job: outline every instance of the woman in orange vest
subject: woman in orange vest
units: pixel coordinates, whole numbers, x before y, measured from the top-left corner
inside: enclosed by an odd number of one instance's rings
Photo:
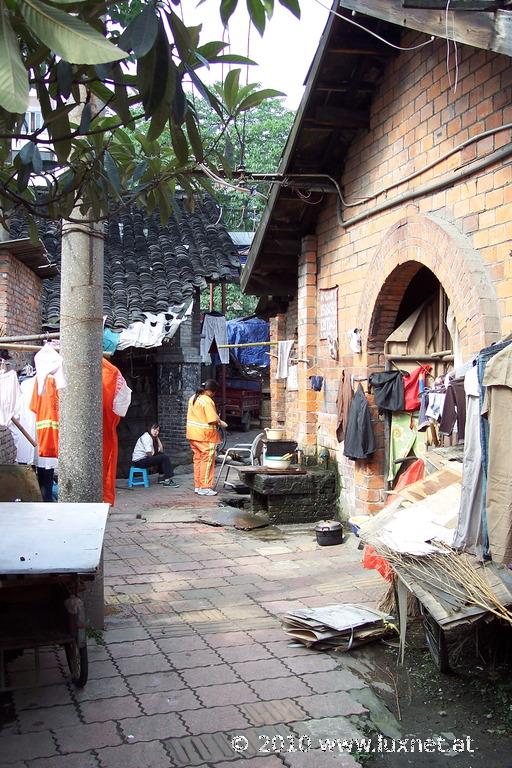
[[[217,412],[213,397],[219,387],[215,380],[209,379],[203,384],[189,400],[188,407],[186,429],[186,436],[190,443],[193,454],[195,494],[207,496],[212,496],[218,493],[213,489],[216,447],[220,440],[218,426],[227,427],[226,423],[221,420]]]

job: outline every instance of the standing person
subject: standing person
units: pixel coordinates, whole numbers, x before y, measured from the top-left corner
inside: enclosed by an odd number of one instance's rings
[[[158,467],[159,473],[159,477],[158,482],[163,484],[166,487],[180,487],[173,479],[173,470],[169,456],[163,452],[163,446],[159,437],[160,427],[156,422],[149,427],[148,431],[139,438],[135,446],[132,456],[132,465],[136,467],[147,468],[154,466]]]
[[[216,446],[220,441],[218,426],[227,427],[226,423],[221,420],[217,412],[213,398],[219,386],[215,380],[210,379],[203,383],[189,400],[188,407],[186,429],[186,436],[190,443],[193,454],[195,492],[199,495],[212,496],[218,493],[213,490]]]

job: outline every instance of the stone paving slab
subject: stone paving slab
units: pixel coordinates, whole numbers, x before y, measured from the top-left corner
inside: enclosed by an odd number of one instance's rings
[[[109,605],[103,644],[89,643],[91,677],[84,690],[75,689],[61,671],[67,667],[62,653],[44,652],[45,686],[15,693],[17,719],[0,733],[0,768],[9,768],[185,768],[325,768],[352,768],[357,764],[351,755],[327,755],[316,749],[306,755],[289,751],[290,739],[296,743],[299,735],[317,734],[324,729],[352,734],[354,726],[346,717],[366,715],[365,700],[355,701],[356,694],[365,692],[359,669],[349,665],[344,657],[291,646],[280,625],[280,613],[299,601],[307,606],[335,602],[345,589],[356,590],[362,599],[371,599],[372,579],[359,567],[359,556],[348,545],[327,554],[313,542],[311,531],[295,526],[290,534],[274,529],[250,534],[177,521],[182,513],[166,504],[167,523],[155,524],[111,513],[107,531],[105,563]],[[22,657],[17,663],[17,674],[27,674],[31,661]],[[247,749],[237,752],[230,739],[239,735]],[[185,486],[180,491],[182,503],[192,496]],[[194,509],[201,509],[202,500],[192,498]],[[143,496],[133,494],[133,504]]]

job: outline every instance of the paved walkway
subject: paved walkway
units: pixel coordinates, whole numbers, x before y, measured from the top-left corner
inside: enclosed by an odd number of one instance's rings
[[[347,657],[290,646],[280,626],[279,615],[292,606],[318,606],[346,600],[374,604],[383,593],[382,580],[372,572],[363,571],[353,537],[339,547],[319,548],[310,529],[303,526],[263,529],[249,533],[227,528],[215,528],[194,522],[197,512],[213,508],[218,501],[193,495],[191,474],[180,475],[181,489],[160,488],[121,490],[107,529],[105,552],[107,627],[99,642],[89,640],[90,672],[88,685],[81,691],[69,683],[63,653],[49,650],[42,655],[42,687],[20,690],[13,695],[16,718],[0,732],[0,766],[12,768],[214,768],[320,768],[334,765],[345,768],[358,765],[354,755],[324,754],[319,747],[321,738],[352,738],[367,726],[366,706],[372,694],[362,678],[350,670]],[[21,683],[32,660],[28,652],[10,667]]]

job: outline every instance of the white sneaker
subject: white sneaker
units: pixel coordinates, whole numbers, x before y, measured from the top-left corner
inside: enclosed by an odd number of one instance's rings
[[[195,488],[194,489],[194,493],[198,494],[198,493],[201,489],[197,487]]]
[[[200,488],[197,492],[198,495],[207,496],[212,496],[217,495],[217,491],[214,490],[210,488]]]

